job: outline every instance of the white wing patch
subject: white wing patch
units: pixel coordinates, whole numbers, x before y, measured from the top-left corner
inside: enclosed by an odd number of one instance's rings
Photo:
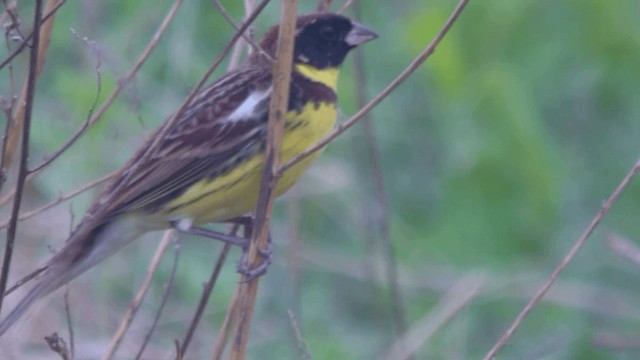
[[[252,118],[257,115],[256,110],[259,103],[268,97],[271,93],[273,87],[270,87],[263,91],[254,91],[226,118],[226,122],[234,122]]]

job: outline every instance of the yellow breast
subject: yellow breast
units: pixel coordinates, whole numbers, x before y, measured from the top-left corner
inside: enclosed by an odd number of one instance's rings
[[[264,154],[258,154],[240,164],[233,170],[216,178],[201,181],[193,185],[183,194],[169,203],[165,208],[174,210],[161,216],[167,220],[174,220],[186,218],[192,219],[195,224],[220,221],[240,216],[254,210],[257,204],[264,162]],[[287,116],[288,127],[284,131],[280,162],[283,163],[314,145],[333,129],[337,116],[336,104],[313,104],[309,103],[300,113],[290,112]],[[280,195],[293,185],[321,152],[316,152],[287,170],[279,180],[276,189],[276,194]]]

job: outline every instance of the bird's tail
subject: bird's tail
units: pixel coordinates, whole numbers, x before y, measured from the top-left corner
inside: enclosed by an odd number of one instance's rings
[[[140,223],[133,218],[120,218],[104,224],[90,228],[89,230],[83,229],[83,224],[74,232],[64,246],[45,266],[45,270],[35,278],[35,284],[18,304],[0,323],[0,337],[38,300],[56,290],[117,251],[140,235],[143,231],[141,230]]]

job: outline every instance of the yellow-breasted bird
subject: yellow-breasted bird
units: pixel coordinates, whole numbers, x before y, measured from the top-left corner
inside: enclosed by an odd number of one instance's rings
[[[194,226],[203,223],[228,221],[254,210],[257,204],[263,167],[269,103],[272,90],[272,64],[264,54],[258,51],[240,67],[223,76],[199,94],[169,129],[155,131],[97,197],[62,249],[46,263],[28,293],[0,324],[0,336],[38,299],[52,292],[117,251],[142,234],[150,231],[173,228],[183,232],[202,233],[246,247],[246,240],[211,232]],[[341,15],[329,13],[303,15],[297,18],[290,92],[281,152],[281,161],[286,161],[309,148],[331,131],[337,119],[337,90],[338,70],[350,50],[378,36],[370,29]],[[281,194],[295,183],[316,157],[318,152],[289,168],[277,182],[276,194]],[[277,25],[268,30],[259,45],[271,58],[275,58],[278,30]],[[161,139],[155,139],[161,132],[165,134]]]

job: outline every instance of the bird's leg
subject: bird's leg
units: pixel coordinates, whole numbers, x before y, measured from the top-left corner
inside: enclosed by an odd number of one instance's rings
[[[171,224],[174,229],[179,232],[189,234],[200,236],[217,240],[233,245],[238,246],[243,249],[243,253],[248,249],[249,243],[249,239],[242,237],[224,233],[203,228],[194,226],[190,224],[186,224],[182,221],[175,221],[171,223]]]
[[[217,240],[240,247],[243,253],[237,265],[237,271],[241,274],[247,276],[247,282],[266,273],[268,267],[271,263],[272,248],[270,235],[269,233],[267,247],[263,249],[258,248],[258,254],[261,256],[262,260],[258,266],[251,268],[246,264],[251,237],[253,230],[253,225],[254,221],[252,217],[246,217],[240,217],[228,220],[227,222],[230,223],[242,225],[244,229],[244,236],[237,236],[203,228],[192,225],[191,221],[185,220],[173,221],[171,224],[176,231],[183,233],[200,236]]]
[[[246,282],[250,281],[257,277],[264,275],[272,261],[273,250],[270,232],[267,238],[267,246],[263,249],[257,248],[258,253],[262,259],[260,263],[255,267],[251,268],[247,265],[248,247],[243,249],[243,253],[237,265],[237,271],[247,277]],[[254,223],[254,218],[246,216],[229,220],[229,222],[242,225],[244,229],[244,236],[249,242],[253,233]]]

